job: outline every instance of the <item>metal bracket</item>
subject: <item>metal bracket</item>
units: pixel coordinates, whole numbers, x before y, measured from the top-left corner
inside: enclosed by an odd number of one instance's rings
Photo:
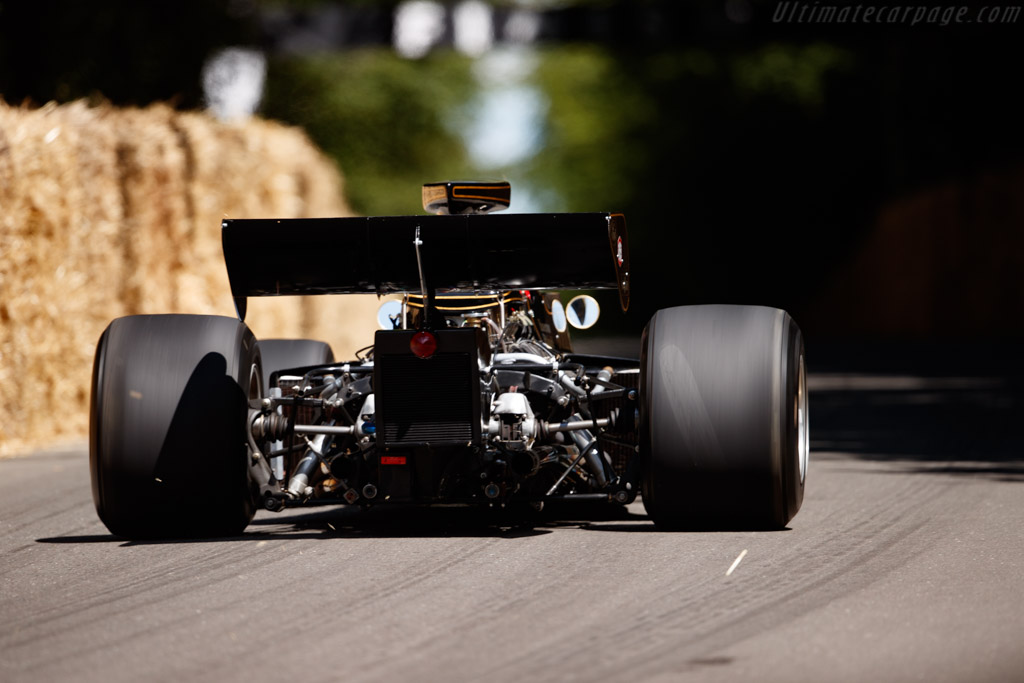
[[[415,249],[420,282],[424,305],[422,327],[430,329],[431,325],[431,314],[434,307],[434,293],[431,288],[428,288],[422,261],[420,248],[423,244],[420,234],[420,227],[416,226],[413,244]]]

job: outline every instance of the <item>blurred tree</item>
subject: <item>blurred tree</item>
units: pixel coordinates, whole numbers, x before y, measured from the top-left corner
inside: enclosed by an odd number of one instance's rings
[[[856,212],[828,209],[847,190],[821,171],[835,166],[837,147],[825,123],[828,85],[852,66],[855,58],[846,51],[827,44],[771,45],[722,49],[688,47],[619,51],[589,45],[546,48],[537,79],[551,101],[544,150],[531,161],[531,176],[558,190],[566,210],[625,210],[633,237],[635,310],[630,315],[638,327],[659,307],[699,301],[755,301],[793,307],[807,272],[805,264],[795,265],[826,238],[835,242],[837,225]],[[845,161],[844,169],[856,173],[856,162]]]
[[[280,57],[270,62],[263,114],[304,127],[316,143],[337,160],[345,172],[347,194],[355,211],[368,214],[422,213],[418,187],[424,182],[474,176],[457,130],[463,119],[463,104],[473,91],[469,60],[451,52],[438,52],[422,60],[405,60],[387,48],[369,48],[338,53],[303,57]]]
[[[550,101],[544,149],[531,161],[529,176],[560,192],[565,210],[616,209],[626,211],[632,233],[634,302],[629,324],[638,329],[656,308],[682,303],[714,301],[776,305],[801,314],[828,285],[829,278],[863,246],[885,202],[940,182],[968,183],[983,170],[1010,168],[1024,161],[1024,130],[1016,123],[1024,114],[1024,105],[1009,86],[1024,47],[996,29],[965,28],[789,27],[753,22],[740,40],[711,36],[668,44],[615,46],[573,45],[546,47],[538,78]],[[920,303],[941,308],[942,293]],[[971,332],[951,323],[949,334]],[[961,228],[966,237],[973,228],[966,221]],[[918,258],[910,251],[897,258]]]

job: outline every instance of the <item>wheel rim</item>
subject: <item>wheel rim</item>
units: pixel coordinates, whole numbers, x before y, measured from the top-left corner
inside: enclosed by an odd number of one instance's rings
[[[262,398],[262,375],[257,363],[252,363],[250,370],[249,384],[248,389],[248,394],[247,398],[250,400],[255,399]]]
[[[799,366],[797,400],[797,440],[800,480],[802,485],[805,481],[809,458],[809,406],[806,388],[806,377],[804,357],[801,353],[799,360]]]

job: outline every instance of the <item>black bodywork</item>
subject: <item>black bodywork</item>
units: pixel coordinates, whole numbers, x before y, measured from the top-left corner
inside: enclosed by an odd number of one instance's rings
[[[629,309],[629,254],[625,218],[620,214],[598,213],[565,214],[449,215],[350,218],[225,220],[222,224],[222,244],[232,292],[244,320],[245,297],[309,294],[338,294],[419,292],[421,287],[417,257],[410,243],[418,229],[422,239],[422,265],[428,288],[435,290],[470,292],[530,289],[619,289],[622,310]]]
[[[454,503],[529,501],[574,497],[628,502],[634,498],[638,360],[574,355],[564,315],[557,321],[558,289],[617,288],[624,311],[629,301],[629,263],[625,219],[619,214],[474,215],[290,220],[232,220],[223,223],[224,254],[239,315],[244,316],[247,296],[352,293],[404,293],[401,319],[394,319],[395,329],[379,330],[365,356],[351,362],[274,371],[263,399],[250,410],[251,446],[275,463],[272,472],[257,473],[266,508],[276,509],[313,500],[368,504],[384,502]],[[427,357],[414,354],[415,336],[427,331],[436,347]]]

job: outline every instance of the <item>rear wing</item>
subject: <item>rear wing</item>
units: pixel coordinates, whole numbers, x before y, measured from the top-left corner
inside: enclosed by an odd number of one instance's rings
[[[239,317],[244,320],[247,296],[419,292],[421,285],[413,241],[419,228],[424,272],[429,286],[440,292],[500,291],[518,289],[618,289],[623,312],[629,306],[629,255],[625,219],[622,214],[599,213],[562,214],[443,215],[353,218],[225,220],[222,224],[222,243],[231,289]]]

